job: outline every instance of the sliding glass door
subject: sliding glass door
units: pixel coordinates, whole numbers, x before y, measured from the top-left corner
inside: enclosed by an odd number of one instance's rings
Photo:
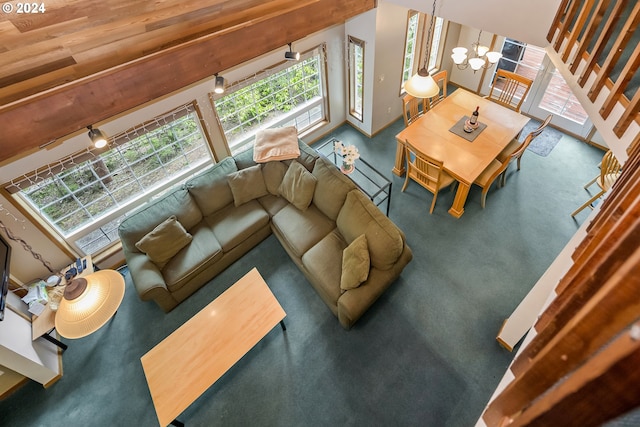
[[[546,117],[549,113],[554,115],[552,123],[570,133],[583,137],[588,135],[593,126],[586,113],[562,76],[545,54],[541,70],[529,96],[528,107],[525,112],[535,117]]]

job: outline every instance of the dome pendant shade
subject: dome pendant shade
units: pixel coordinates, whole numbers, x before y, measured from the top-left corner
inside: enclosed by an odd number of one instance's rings
[[[419,70],[417,74],[413,75],[405,84],[404,88],[407,93],[417,98],[430,98],[439,94],[440,88],[427,70],[423,68]]]
[[[114,315],[123,299],[125,290],[125,281],[121,274],[113,270],[100,270],[83,278],[77,279],[68,284],[55,316],[55,328],[61,336],[72,339],[81,338],[93,333],[101,327]]]

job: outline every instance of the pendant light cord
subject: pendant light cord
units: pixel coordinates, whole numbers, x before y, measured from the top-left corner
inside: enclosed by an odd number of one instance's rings
[[[431,38],[434,22],[435,20],[436,0],[434,0],[432,8],[432,13],[430,19],[430,23],[428,32],[427,37],[427,46],[426,55],[424,59],[424,64],[422,68],[426,70],[428,65],[430,55],[431,45]]]
[[[14,235],[12,231],[0,220],[0,227],[4,232],[10,240],[17,242],[21,244],[24,250],[30,252],[34,259],[40,261],[49,272],[54,273],[54,271],[48,261],[44,260],[44,259],[40,254],[35,252],[33,249],[26,241],[19,237]]]

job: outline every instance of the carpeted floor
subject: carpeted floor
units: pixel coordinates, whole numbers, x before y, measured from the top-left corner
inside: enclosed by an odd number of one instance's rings
[[[450,426],[473,427],[513,356],[494,341],[501,324],[538,279],[579,226],[569,214],[589,196],[582,187],[593,176],[603,152],[565,136],[547,157],[524,154],[521,171],[509,168],[506,187],[489,191],[486,209],[480,207],[480,188],[472,187],[463,217],[456,220],[446,212],[454,200],[451,191],[441,192],[433,215],[428,213],[432,195],[414,183],[401,193],[403,179],[392,174],[396,134],[404,127],[401,119],[370,140],[346,124],[328,135],[357,145],[362,156],[393,181],[390,217],[406,234],[415,257],[395,283],[350,331],[345,332],[272,235],[167,315],[152,303],[139,301],[128,276],[126,296],[115,318],[96,333],[80,340],[65,340],[70,346],[64,354],[64,376],[47,390],[31,382],[0,403],[0,426],[155,426],[157,421],[139,358],[253,267],[257,267],[286,311],[287,332],[276,327],[258,345],[179,417],[189,426]],[[576,219],[585,220],[586,212]]]

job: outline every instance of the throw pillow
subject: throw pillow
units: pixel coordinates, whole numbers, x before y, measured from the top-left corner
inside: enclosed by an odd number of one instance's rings
[[[269,193],[278,196],[280,195],[279,191],[279,187],[282,181],[287,170],[287,166],[283,163],[279,161],[271,161],[263,164],[262,169],[263,176],[266,188]]]
[[[298,209],[302,211],[306,210],[310,204],[312,200],[317,180],[306,168],[296,161],[292,161],[288,168],[280,185],[279,192],[288,202],[292,204]]]
[[[342,262],[341,289],[346,290],[353,289],[359,287],[368,277],[370,269],[370,260],[366,236],[362,234],[353,241],[348,247],[344,249]]]
[[[175,215],[173,215],[157,226],[134,245],[143,252],[161,269],[166,265],[169,260],[192,241],[192,235],[187,232],[177,219]]]
[[[258,132],[255,137],[253,158],[256,163],[262,163],[281,160],[294,159],[300,156],[300,150],[298,144],[298,140],[297,129],[292,126],[279,128],[269,129],[265,129]]]
[[[260,166],[256,165],[251,167],[232,173],[227,176],[227,180],[232,192],[235,206],[237,207],[251,200],[267,195],[268,193]]]

